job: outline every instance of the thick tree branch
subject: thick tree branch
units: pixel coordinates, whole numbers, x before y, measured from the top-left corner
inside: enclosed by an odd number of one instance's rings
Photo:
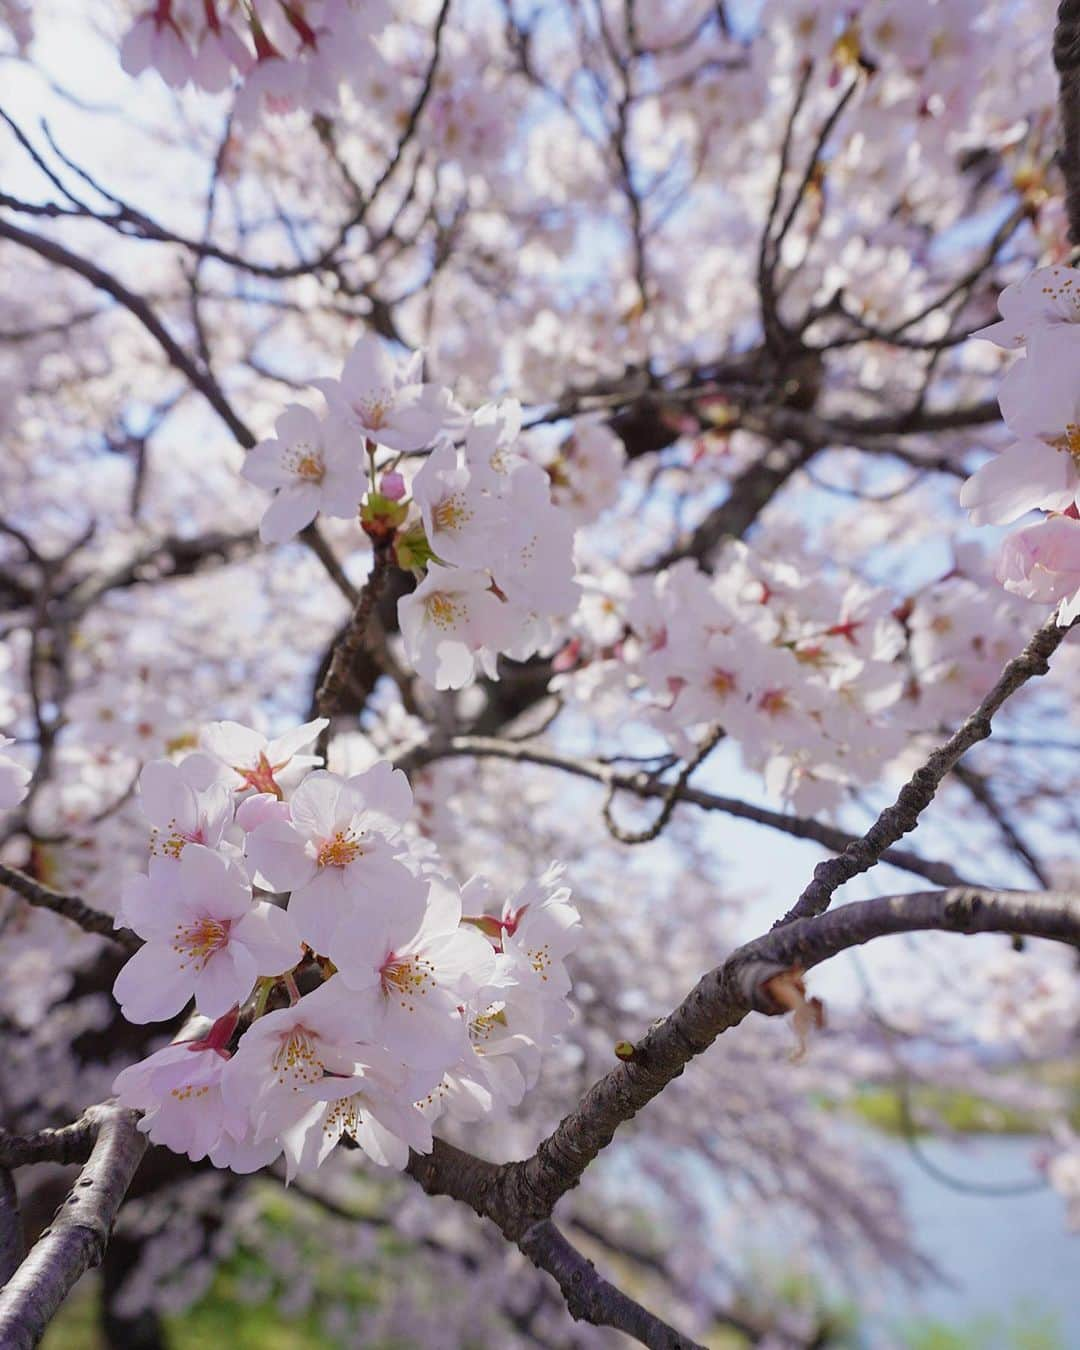
[[[94,1145],[88,1161],[71,1192],[54,1219],[0,1293],[0,1344],[7,1350],[28,1350],[39,1343],[48,1323],[79,1277],[88,1269],[100,1263],[119,1208],[145,1150],[147,1139],[137,1128],[137,1115],[112,1104],[94,1108],[92,1119]]]
[[[34,906],[47,909],[71,921],[87,932],[108,938],[131,953],[143,946],[141,940],[128,928],[115,928],[112,917],[89,906],[78,896],[60,892],[34,879],[18,869],[0,863],[0,886],[6,886]]]
[[[24,1257],[24,1248],[22,1224],[14,1178],[6,1167],[0,1166],[0,1288],[8,1281]]]
[[[699,1343],[678,1332],[598,1274],[593,1263],[581,1254],[549,1219],[533,1224],[519,1239],[518,1246],[540,1270],[544,1270],[554,1278],[563,1294],[568,1310],[574,1319],[619,1330],[653,1350],[705,1350]]]
[[[496,1223],[509,1239],[518,1242],[530,1225],[548,1218],[560,1197],[573,1187],[620,1127],[682,1073],[687,1063],[708,1048],[719,1035],[740,1023],[752,1011],[778,1016],[785,1011],[764,988],[775,975],[809,968],[846,949],[885,935],[915,931],[986,932],[1043,937],[1080,947],[1080,896],[1074,894],[1006,892],[959,887],[940,891],[882,897],[841,907],[829,914],[795,920],[737,949],[725,962],[705,975],[670,1015],[652,1027],[625,1058],[590,1088],[580,1102],[527,1160],[499,1165],[486,1162],[439,1140],[430,1156],[412,1155],[408,1170],[428,1193],[453,1196]]]
[[[1071,242],[1080,245],[1080,0],[1060,0],[1053,45],[1053,58],[1059,77],[1059,107],[1062,141],[1059,161],[1065,178],[1066,188],[1065,202]]]

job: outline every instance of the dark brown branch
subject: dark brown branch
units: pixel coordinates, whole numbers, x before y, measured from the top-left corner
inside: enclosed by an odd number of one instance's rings
[[[555,1279],[565,1299],[567,1308],[574,1319],[598,1326],[609,1326],[626,1334],[652,1350],[705,1350],[699,1343],[678,1332],[598,1274],[592,1262],[582,1255],[549,1219],[531,1226],[519,1239],[518,1246],[538,1268],[545,1271]]]
[[[1053,58],[1059,77],[1059,109],[1062,143],[1059,160],[1066,184],[1065,204],[1069,225],[1069,236],[1073,244],[1080,244],[1080,0],[1060,0],[1053,44]]]
[[[142,947],[142,941],[128,928],[114,928],[112,918],[88,905],[78,896],[57,891],[13,867],[0,863],[0,886],[6,886],[34,906],[47,909],[71,921],[87,932],[108,938],[131,953]]]
[[[1072,894],[1007,892],[958,887],[946,890],[885,897],[843,906],[828,914],[795,920],[737,949],[723,964],[706,974],[670,1015],[655,1025],[610,1072],[592,1086],[579,1103],[528,1160],[500,1165],[489,1163],[439,1140],[429,1156],[412,1155],[408,1170],[429,1194],[449,1194],[496,1223],[508,1238],[517,1242],[532,1223],[548,1218],[559,1199],[574,1186],[619,1128],[682,1073],[687,1063],[708,1048],[719,1035],[740,1023],[752,1011],[778,1016],[785,1011],[764,988],[775,975],[807,969],[842,951],[882,936],[913,931],[979,932],[1044,937],[1080,947],[1080,896]]]
[[[51,1318],[83,1272],[100,1263],[120,1206],[146,1148],[146,1136],[137,1129],[137,1115],[110,1103],[93,1109],[90,1115],[94,1140],[92,1152],[73,1189],[50,1225],[0,1292],[0,1344],[7,1350],[28,1350],[38,1344]]]
[[[444,739],[437,738],[409,748],[394,758],[396,764],[408,772],[441,758],[464,757],[492,758],[553,768],[643,798],[665,800],[672,787],[640,771],[626,772],[601,761],[564,755],[533,743],[467,735]],[[676,792],[674,800],[755,823],[838,851],[857,841],[854,835],[814,819],[792,815],[684,785]],[[905,850],[888,848],[879,860],[942,886],[966,885],[967,881],[948,864],[922,858]]]
[[[6,1167],[0,1166],[0,1288],[6,1283],[18,1267],[25,1255],[22,1225],[17,1192],[12,1174]]]

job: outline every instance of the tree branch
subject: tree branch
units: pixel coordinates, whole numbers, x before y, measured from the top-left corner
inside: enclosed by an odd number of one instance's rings
[[[678,1332],[598,1274],[592,1262],[582,1255],[549,1219],[532,1225],[519,1239],[518,1245],[532,1263],[552,1276],[562,1292],[571,1316],[576,1320],[617,1329],[653,1350],[705,1350],[699,1343]]]
[[[89,906],[78,896],[60,892],[34,879],[17,869],[0,862],[0,884],[7,887],[35,906],[50,910],[76,924],[87,932],[108,938],[131,953],[143,946],[141,940],[128,928],[116,928],[111,917]]]
[[[0,1293],[0,1344],[7,1350],[29,1350],[39,1342],[49,1321],[82,1273],[100,1262],[119,1208],[145,1150],[147,1139],[137,1128],[137,1114],[110,1104],[94,1108],[91,1123],[94,1139],[93,1150],[72,1191],[54,1219]]]

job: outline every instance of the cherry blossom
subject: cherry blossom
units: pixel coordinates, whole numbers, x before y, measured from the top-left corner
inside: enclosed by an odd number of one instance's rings
[[[459,1010],[462,1001],[487,982],[495,967],[490,944],[476,930],[461,926],[461,899],[454,886],[434,880],[420,920],[405,906],[386,907],[375,912],[350,914],[336,927],[329,952],[352,999],[351,1015],[365,1030],[365,1039],[386,1047],[414,1066],[440,1069],[460,1058],[467,1046],[465,1026]]]
[[[249,884],[235,864],[200,844],[186,844],[174,867],[168,859],[151,859],[149,876],[133,878],[124,889],[120,918],[146,942],[124,966],[114,983],[114,994],[130,1022],[161,1021],[177,1014],[193,995],[199,1012],[215,1019],[248,996],[258,975],[275,975],[289,969],[300,957],[300,945],[290,916],[266,901],[253,901]]]
[[[491,677],[496,674],[494,653],[514,639],[514,614],[494,592],[487,572],[464,568],[447,568],[432,562],[422,583],[399,603],[399,619],[408,657],[418,673],[438,689],[460,689],[472,680],[478,667]]]
[[[233,798],[229,788],[218,780],[204,785],[199,757],[191,756],[179,766],[167,760],[156,760],[146,764],[139,775],[138,788],[140,807],[153,828],[151,853],[166,858],[178,859],[188,843],[200,844],[212,849],[217,848],[233,818]]]
[[[457,452],[451,444],[444,442],[430,454],[412,484],[413,497],[420,510],[428,541],[435,554],[442,562],[467,567],[483,567],[502,553],[509,526],[506,511],[497,498],[479,490],[469,469],[459,464]]]
[[[284,797],[286,788],[300,776],[306,768],[322,763],[319,756],[298,753],[306,746],[310,745],[328,724],[327,719],[317,718],[272,739],[237,722],[225,721],[212,723],[201,730],[199,741],[203,751],[222,766],[224,780],[233,791],[253,790],[257,793],[269,793],[278,798]]]
[[[1080,612],[1080,520],[1067,515],[1056,515],[1037,524],[1012,533],[1003,543],[995,574],[1008,591],[1041,603],[1057,604],[1060,600],[1059,623],[1070,623]]]
[[[344,435],[352,437],[358,455],[365,440],[397,451],[415,451],[431,444],[447,419],[449,408],[447,396],[435,386],[421,382],[422,353],[416,352],[406,357],[394,357],[386,344],[374,337],[363,337],[354,346],[346,359],[340,380],[320,379],[313,382],[326,398],[333,420]]]
[[[311,522],[318,513],[348,519],[354,515],[364,491],[363,470],[360,455],[346,443],[345,438],[301,405],[291,404],[275,422],[276,437],[261,442],[249,452],[243,466],[243,475],[258,486],[277,492],[260,523],[260,537],[267,543],[284,543]]]
[[[1051,330],[1059,340],[1080,335],[1080,328],[1073,328],[1080,320],[1080,272],[1070,267],[1056,265],[1037,269],[1018,282],[1005,287],[998,300],[1002,320],[977,331],[973,336],[991,341],[1004,348],[1013,349],[1025,346],[1031,334]]]
[[[347,779],[325,771],[311,772],[291,797],[288,817],[273,817],[253,829],[246,839],[247,860],[271,889],[292,892],[289,912],[304,941],[320,954],[332,954],[334,935],[339,924],[356,908],[366,917],[376,907],[393,905],[398,912],[416,919],[423,910],[425,888],[399,860],[406,847],[400,828],[411,812],[412,798],[405,776],[383,760],[364,773]]]

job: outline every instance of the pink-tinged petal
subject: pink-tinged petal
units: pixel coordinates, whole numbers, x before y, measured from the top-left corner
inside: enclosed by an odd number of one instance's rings
[[[244,800],[236,810],[236,824],[246,833],[250,833],[259,827],[272,821],[283,821],[288,823],[290,819],[290,809],[288,804],[270,793],[256,793]]]
[[[972,522],[977,525],[1010,523],[1028,511],[1041,507],[1048,509],[1062,509],[1068,504],[1075,489],[1076,476],[1070,456],[1038,440],[1025,440],[1016,444],[981,467],[961,488],[960,504],[969,510]]]
[[[454,933],[432,938],[423,948],[424,954],[436,967],[440,984],[447,983],[452,985],[456,994],[468,997],[489,982],[495,971],[495,955],[490,943],[475,928],[463,928]]]
[[[300,831],[309,838],[322,839],[331,837],[339,826],[340,815],[339,800],[344,782],[339,776],[324,770],[318,770],[309,774],[293,795],[290,805],[293,820]]]
[[[208,724],[200,733],[200,743],[205,750],[228,765],[254,768],[260,752],[266,748],[266,738],[254,730],[234,721],[219,721]]]
[[[265,901],[257,901],[249,913],[233,926],[230,933],[230,944],[239,944],[250,952],[256,964],[258,975],[276,975],[290,969],[300,960],[302,953],[301,943],[293,920],[287,912]]]
[[[275,490],[284,488],[295,482],[295,475],[286,467],[283,455],[284,448],[279,440],[269,439],[261,442],[249,451],[241,468],[241,475],[255,485],[266,490]]]
[[[286,820],[272,819],[260,825],[247,836],[245,854],[251,866],[261,874],[270,889],[281,892],[291,891],[311,881],[317,872],[315,861],[306,853],[304,837]]]
[[[387,760],[380,760],[364,772],[347,778],[349,788],[358,790],[366,804],[402,823],[408,819],[413,809],[413,797],[407,776],[399,769],[394,768]]]
[[[156,25],[151,15],[144,15],[135,22],[125,35],[120,45],[120,63],[125,72],[136,77],[150,66],[153,54]]]
[[[309,882],[293,890],[289,903],[288,912],[301,939],[320,955],[328,954],[337,926],[348,911],[340,869],[327,868],[316,874]]]
[[[205,1017],[216,1019],[244,1000],[252,990],[257,973],[255,960],[246,948],[231,941],[211,955],[196,976],[194,992],[197,1010]]]
[[[167,898],[160,893],[160,888],[152,883],[150,877],[139,875],[126,880],[122,889],[120,904],[115,920],[116,926],[126,926],[131,928],[141,937],[148,939],[168,936],[175,926],[175,910]]]
[[[173,827],[184,833],[192,831],[198,826],[198,806],[195,792],[184,780],[178,768],[165,759],[148,762],[139,774],[138,791],[141,808],[148,821],[159,829],[166,831]]]
[[[260,538],[266,544],[286,543],[313,521],[319,509],[319,486],[304,482],[281,489],[266,510],[260,524]]]
[[[288,404],[275,422],[275,431],[280,441],[291,446],[301,443],[317,448],[322,446],[322,424],[316,415],[310,410],[298,404]]]
[[[141,1024],[169,1019],[181,1011],[192,996],[192,968],[185,964],[185,958],[170,947],[157,942],[147,944],[134,954],[120,971],[113,986],[113,994],[128,1021]]]
[[[328,718],[317,718],[292,729],[278,737],[270,740],[267,746],[267,756],[272,764],[277,764],[289,759],[299,751],[316,740],[318,736],[329,724]]]
[[[240,870],[214,850],[198,844],[187,844],[180,857],[180,874],[184,900],[188,907],[204,912],[218,919],[237,919],[248,911],[251,901],[250,887]]]

